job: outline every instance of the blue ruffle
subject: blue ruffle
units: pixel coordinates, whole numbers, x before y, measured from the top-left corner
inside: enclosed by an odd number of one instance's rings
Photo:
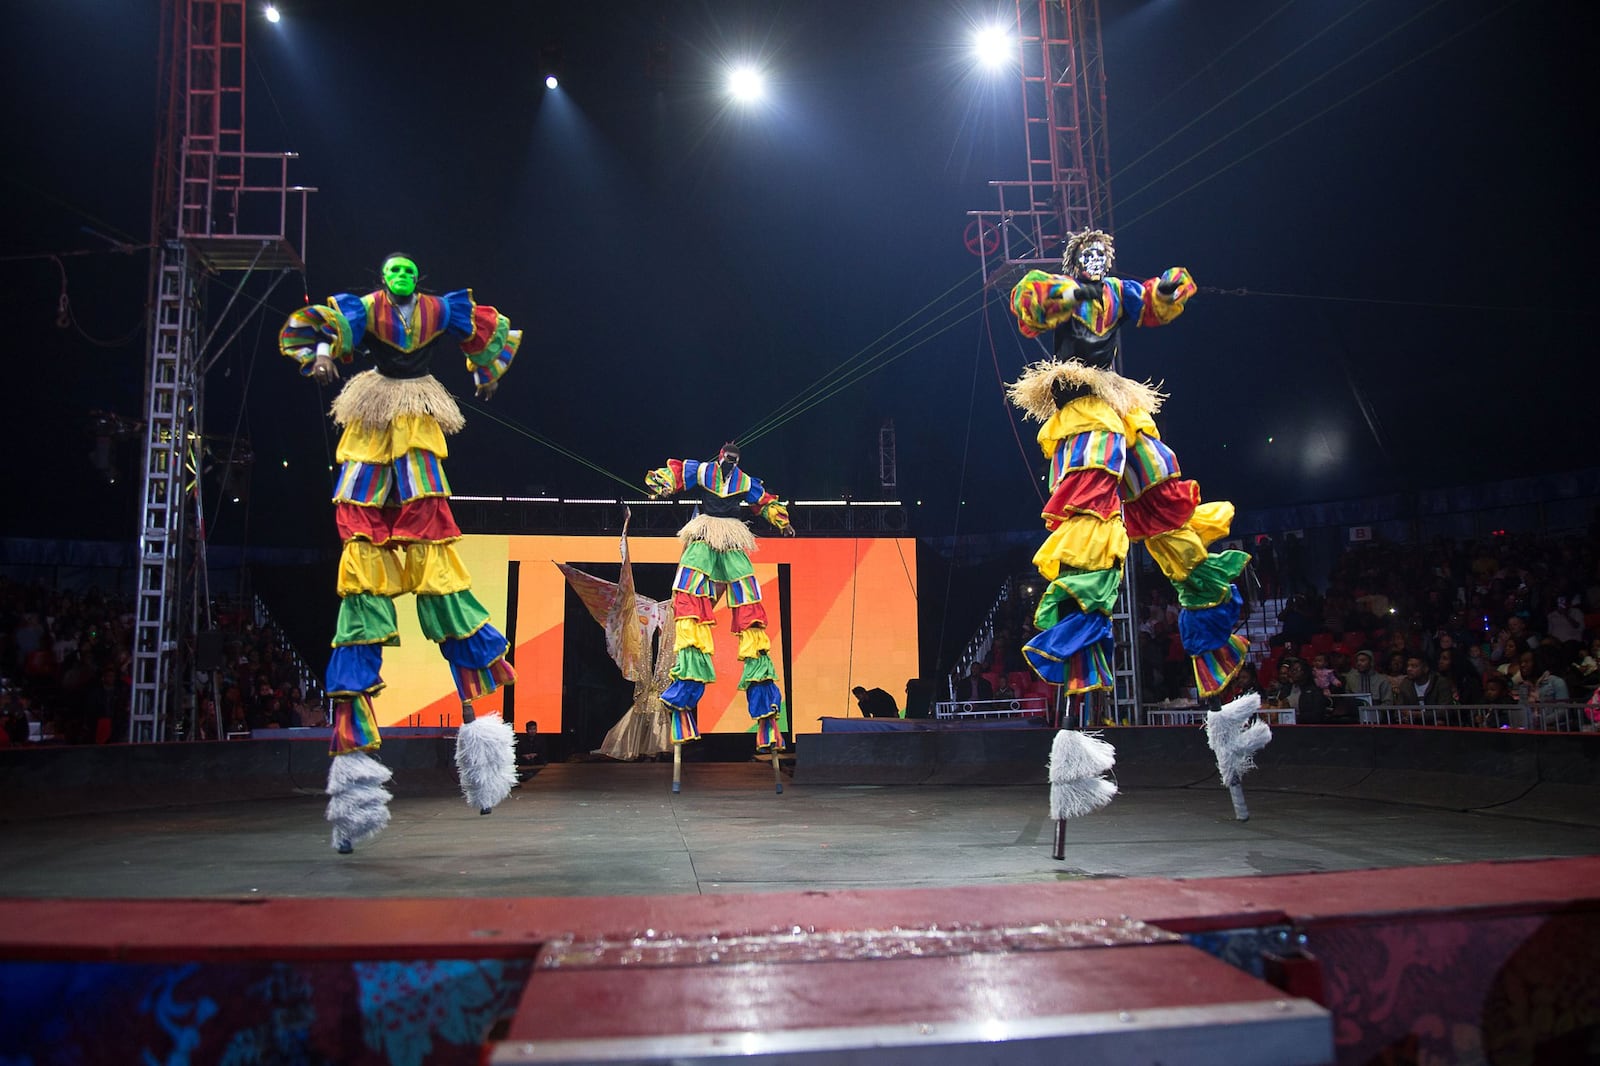
[[[484,669],[504,655],[509,645],[503,634],[490,624],[485,624],[470,636],[463,638],[447,638],[439,644],[441,653],[452,666],[467,669]]]
[[[776,681],[769,679],[751,683],[746,690],[748,713],[752,719],[758,719],[776,713],[781,706],[782,698]]]
[[[367,316],[366,308],[360,297],[349,293],[341,293],[332,297],[330,302],[346,319],[350,326],[352,347],[358,347],[363,339],[366,330]],[[345,353],[334,352],[336,357]]]
[[[1111,640],[1112,634],[1110,617],[1097,613],[1073,613],[1050,628],[1039,633],[1028,642],[1026,647],[1047,658],[1063,659],[1092,644]]]
[[[381,645],[364,644],[334,647],[326,674],[326,690],[329,695],[349,695],[371,693],[382,687],[380,672],[382,661]]]
[[[695,711],[706,687],[703,682],[686,679],[674,680],[662,694],[660,698],[663,703],[677,710]]]
[[[1192,656],[1215,650],[1225,644],[1239,621],[1242,608],[1242,598],[1236,586],[1230,586],[1231,598],[1213,607],[1201,609],[1180,609],[1178,621],[1181,641],[1186,653]]]
[[[1039,633],[1026,644],[1023,650],[1024,657],[1042,679],[1054,684],[1064,684],[1066,679],[1066,662],[1093,645],[1101,644],[1108,656],[1112,645],[1111,618],[1098,612],[1072,614],[1050,628]]]
[[[473,317],[474,302],[469,289],[462,289],[444,293],[440,298],[445,311],[443,328],[457,339],[474,336],[475,328]]]

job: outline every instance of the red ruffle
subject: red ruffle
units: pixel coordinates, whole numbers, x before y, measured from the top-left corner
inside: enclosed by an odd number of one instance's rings
[[[1159,534],[1175,530],[1187,525],[1199,502],[1200,494],[1197,482],[1184,479],[1171,479],[1148,489],[1135,500],[1124,503],[1124,520],[1128,535],[1133,540],[1142,541]]]
[[[1043,512],[1047,527],[1052,530],[1073,513],[1091,512],[1102,518],[1114,517],[1122,505],[1117,491],[1118,479],[1104,469],[1095,468],[1071,471],[1064,475],[1046,505]]]
[[[767,616],[764,604],[760,602],[733,607],[731,631],[735,633],[741,632],[755,625],[766,626]]]
[[[674,615],[676,619],[692,618],[702,622],[709,622],[713,620],[714,602],[710,597],[692,595],[682,591],[675,591],[673,598]]]
[[[449,506],[448,498],[443,496],[420,497],[402,505],[399,516],[394,524],[392,537],[399,541],[436,543],[459,540],[462,535]]]
[[[377,545],[387,544],[391,540],[410,542],[444,542],[458,540],[461,536],[446,497],[420,497],[402,506],[368,507],[347,503],[336,503],[335,508],[336,525],[342,542],[360,538]]]

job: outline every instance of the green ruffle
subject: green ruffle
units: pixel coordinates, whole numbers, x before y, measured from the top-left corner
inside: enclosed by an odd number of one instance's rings
[[[464,638],[472,635],[489,621],[490,614],[468,589],[444,595],[417,595],[416,608],[422,631],[428,639],[437,643],[452,638]]]
[[[675,664],[671,673],[672,678],[679,680],[691,680],[712,684],[716,678],[715,669],[710,657],[704,652],[696,648],[686,647],[676,652]]]
[[[742,551],[717,552],[702,541],[693,541],[680,557],[680,565],[701,572],[714,581],[723,582],[732,582],[754,575],[754,569],[747,555]]]
[[[769,655],[764,652],[756,657],[745,661],[738,686],[741,690],[753,683],[766,680],[776,680],[776,672]]]
[[[1047,630],[1059,623],[1066,615],[1076,613],[1098,613],[1110,616],[1118,595],[1122,574],[1120,566],[1104,570],[1092,571],[1064,571],[1053,581],[1041,597],[1035,613],[1034,624],[1038,629]]]
[[[1215,606],[1231,598],[1233,585],[1252,557],[1247,553],[1236,549],[1211,554],[1182,581],[1174,583],[1178,593],[1180,607],[1191,611]]]
[[[476,366],[481,367],[492,364],[504,347],[510,330],[510,321],[504,314],[498,316],[495,330],[483,350],[468,355],[469,360]]]
[[[392,599],[372,593],[357,593],[343,597],[340,606],[333,646],[382,644],[389,646],[400,645],[395,607]]]

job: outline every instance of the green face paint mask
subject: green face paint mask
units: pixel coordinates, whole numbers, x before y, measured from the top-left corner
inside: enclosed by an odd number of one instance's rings
[[[418,269],[415,263],[406,258],[396,257],[385,261],[382,271],[385,287],[392,296],[404,298],[412,295],[415,291],[418,278]]]

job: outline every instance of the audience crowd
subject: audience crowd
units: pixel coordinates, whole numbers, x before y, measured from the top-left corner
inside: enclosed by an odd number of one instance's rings
[[[45,742],[82,744],[128,741],[132,683],[134,614],[132,600],[96,589],[60,590],[42,582],[19,582],[0,576],[0,745]],[[219,701],[223,734],[326,724],[322,698],[303,689],[306,674],[302,663],[274,625],[257,625],[253,611],[233,604],[214,605],[215,626],[195,653],[203,669],[169,724],[171,735],[216,739]]]
[[[1600,698],[1600,538],[1588,534],[1567,536],[1497,535],[1474,541],[1438,540],[1422,544],[1371,542],[1351,545],[1337,558],[1321,591],[1310,581],[1285,582],[1272,562],[1265,584],[1248,570],[1243,583],[1252,661],[1224,694],[1224,699],[1259,690],[1268,706],[1293,707],[1306,722],[1352,720],[1361,704],[1413,708],[1474,707],[1473,720],[1482,725],[1506,724],[1496,705],[1557,706]],[[956,693],[1031,694],[1043,686],[1021,658],[1021,647],[1032,633],[1031,612],[1039,593],[1037,578],[1011,581],[969,663],[956,673]],[[1144,703],[1181,702],[1194,697],[1192,671],[1179,636],[1177,602],[1168,582],[1149,575],[1139,588],[1142,605],[1138,633]],[[1592,705],[1573,725],[1600,722],[1600,707]]]

